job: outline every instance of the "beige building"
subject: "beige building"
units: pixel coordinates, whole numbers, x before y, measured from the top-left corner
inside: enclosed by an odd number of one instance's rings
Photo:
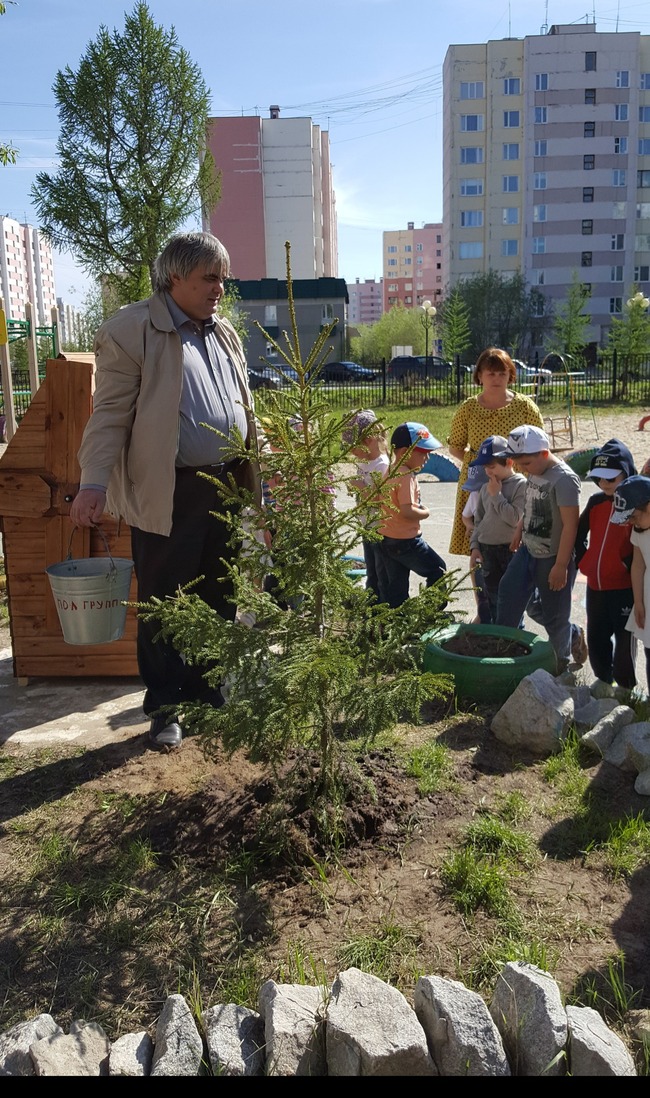
[[[51,321],[51,310],[56,304],[53,260],[51,248],[35,227],[27,224],[22,224],[9,217],[0,217],[0,296],[3,300],[7,317],[16,320],[26,320],[25,303],[33,304],[35,317],[38,325],[49,325]]]
[[[383,262],[383,308],[385,312],[398,303],[408,308],[417,306],[427,299],[437,304],[442,300],[444,288],[447,280],[444,267],[442,224],[427,223],[416,229],[413,222],[408,222],[406,229],[384,231],[382,248]]]
[[[594,23],[551,27],[546,34],[449,47],[444,63],[443,220],[445,227],[445,262],[451,286],[462,278],[492,270],[506,274],[520,272],[554,304],[564,299],[574,271],[591,287],[589,340],[602,341],[635,282],[647,293],[650,288],[650,37],[635,32],[599,33]]]

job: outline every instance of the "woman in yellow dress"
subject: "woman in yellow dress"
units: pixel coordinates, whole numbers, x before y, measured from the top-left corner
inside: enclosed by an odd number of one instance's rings
[[[515,427],[527,424],[543,427],[543,417],[533,400],[508,388],[516,379],[516,368],[510,356],[500,348],[490,347],[482,352],[476,364],[473,375],[474,382],[482,387],[480,393],[465,400],[459,407],[453,418],[447,443],[450,454],[462,462],[458,485],[453,528],[449,548],[451,554],[470,556],[469,536],[462,520],[462,512],[469,494],[460,488],[467,479],[469,462],[475,458],[482,442],[490,435],[507,436]]]

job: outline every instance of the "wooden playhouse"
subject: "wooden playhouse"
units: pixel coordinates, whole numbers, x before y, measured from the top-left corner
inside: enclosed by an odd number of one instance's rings
[[[77,456],[84,428],[92,410],[94,355],[71,354],[47,361],[45,377],[0,460],[0,530],[3,539],[14,672],[17,678],[40,677],[137,676],[135,611],[129,607],[123,638],[108,644],[71,645],[65,642],[45,568],[66,558],[72,530],[68,510],[80,483]],[[100,523],[112,557],[131,558],[130,527],[105,515]],[[72,557],[106,557],[104,542],[94,530],[77,528],[72,543]],[[136,586],[133,578],[129,599],[136,600]]]

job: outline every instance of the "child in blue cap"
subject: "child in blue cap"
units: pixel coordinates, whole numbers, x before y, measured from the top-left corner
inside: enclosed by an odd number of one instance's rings
[[[611,522],[615,493],[621,484],[636,473],[633,457],[627,446],[617,438],[612,438],[602,445],[593,456],[587,476],[596,483],[599,490],[591,495],[580,516],[575,547],[577,567],[587,578],[586,603],[588,657],[594,674],[600,681],[632,690],[635,685],[636,639],[627,627],[632,607],[632,589],[631,568],[633,553],[631,541],[631,527],[616,520]]]
[[[390,479],[378,531],[384,536],[378,545],[377,562],[380,599],[395,609],[409,598],[410,571],[425,578],[427,587],[432,585],[446,573],[446,563],[421,536],[421,521],[429,517],[429,510],[422,505],[417,476],[432,452],[443,445],[424,424],[417,422],[406,422],[395,428],[391,437],[393,456],[391,467],[397,474]]]

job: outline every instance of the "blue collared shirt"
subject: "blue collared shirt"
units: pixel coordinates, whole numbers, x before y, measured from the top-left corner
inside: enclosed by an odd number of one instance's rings
[[[182,343],[183,369],[183,384],[179,412],[178,447],[176,465],[194,467],[220,462],[226,459],[224,449],[225,439],[200,424],[207,424],[229,437],[234,426],[246,437],[247,423],[235,367],[216,337],[214,319],[199,322],[189,319],[169,293],[165,293],[167,306]]]

